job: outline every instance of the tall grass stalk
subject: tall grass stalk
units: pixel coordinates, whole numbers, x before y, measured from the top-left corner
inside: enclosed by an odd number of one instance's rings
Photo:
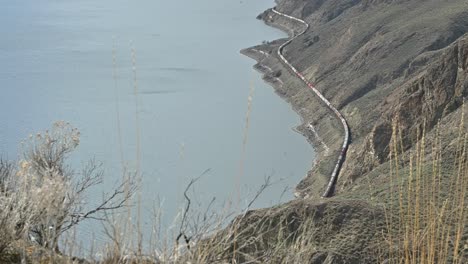
[[[253,82],[253,77],[250,84],[248,99],[247,97],[247,109],[245,121],[245,125],[243,134],[242,149],[240,162],[239,167],[239,173],[237,177],[235,182],[236,194],[236,210],[240,209],[239,208],[241,196],[240,198],[240,187],[241,181],[244,175],[245,166],[246,154],[248,139],[248,133],[250,125],[250,119],[252,108],[252,103],[254,91],[255,90]],[[237,230],[235,230],[234,235],[234,253],[233,257],[232,262],[234,264],[236,259],[235,255],[237,250],[237,245],[236,240],[237,234]]]
[[[117,82],[118,84],[117,63],[117,54],[115,41],[115,37],[114,36],[113,42],[112,55],[113,69],[112,74],[114,82],[114,93],[115,107],[117,123],[117,131],[119,150],[121,165],[121,170],[124,171],[125,164],[123,150],[122,129],[121,125],[120,108],[119,95]]]
[[[142,183],[141,164],[141,131],[139,113],[139,94],[138,85],[136,55],[136,50],[131,42],[131,56],[132,60],[133,82],[134,93],[135,107],[135,117],[136,139],[136,174],[140,188]],[[138,237],[137,242],[138,248],[138,252],[141,256],[142,252],[142,245],[143,241],[141,223],[141,206],[142,200],[141,195],[141,191],[138,192],[137,211],[137,231]]]
[[[237,202],[237,206],[239,206],[240,200],[240,187],[241,179],[242,179],[244,175],[246,155],[248,139],[248,133],[250,125],[250,120],[252,108],[252,104],[253,96],[255,90],[253,78],[252,79],[250,85],[248,98],[247,99],[247,108],[245,120],[245,125],[243,133],[242,149],[240,162],[239,167],[239,172],[237,177],[236,178],[236,182],[235,186],[236,188]]]
[[[394,121],[390,157],[390,203],[396,204],[399,208],[386,210],[387,233],[385,234],[388,245],[388,255],[389,263],[420,264],[447,263],[462,264],[463,260],[464,235],[466,235],[467,214],[466,209],[468,184],[467,151],[468,134],[464,125],[463,109],[458,132],[458,137],[455,141],[455,150],[446,157],[442,150],[446,147],[440,135],[440,125],[436,125],[431,145],[427,146],[426,122],[423,122],[422,129],[417,129],[416,134],[419,138],[416,143],[414,149],[407,152],[407,161],[402,155],[405,151],[402,142],[402,133],[397,120]],[[398,198],[393,194],[397,192]]]

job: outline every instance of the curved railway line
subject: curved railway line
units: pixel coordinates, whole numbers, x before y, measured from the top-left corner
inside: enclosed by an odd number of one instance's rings
[[[314,92],[327,106],[336,116],[341,122],[343,126],[345,132],[340,154],[335,164],[335,166],[325,191],[322,196],[323,198],[329,197],[333,194],[332,192],[337,180],[348,149],[349,144],[350,134],[349,127],[346,120],[340,112],[315,88],[313,84],[308,81],[283,55],[283,49],[295,39],[300,36],[304,34],[309,28],[309,24],[302,20],[298,18],[284,14],[280,12],[273,8],[272,12],[276,14],[290,19],[299,22],[305,26],[305,28],[299,34],[295,35],[294,30],[292,30],[292,37],[284,43],[279,47],[277,53],[282,62]]]

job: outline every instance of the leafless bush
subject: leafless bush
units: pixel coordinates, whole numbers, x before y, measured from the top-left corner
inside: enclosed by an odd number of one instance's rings
[[[17,240],[24,237],[27,233],[28,228],[35,219],[37,211],[31,199],[30,192],[26,188],[25,182],[14,174],[14,167],[12,163],[1,160],[0,163],[0,254],[12,243]],[[21,190],[21,192],[15,191],[17,190]]]
[[[26,234],[34,241],[41,246],[58,251],[58,242],[61,235],[82,221],[90,219],[103,220],[103,212],[123,208],[134,192],[135,186],[133,178],[129,177],[120,183],[109,193],[103,196],[102,202],[90,208],[85,201],[86,192],[92,187],[101,183],[103,175],[100,164],[92,160],[78,173],[71,169],[66,162],[68,155],[78,146],[80,133],[68,123],[58,122],[53,125],[52,130],[29,137],[23,144],[23,158],[18,164],[18,168],[14,168],[11,164],[4,162],[0,163],[0,185],[1,189],[0,204],[0,221],[2,232],[11,232],[7,234],[0,233],[1,240],[5,240],[4,244]]]

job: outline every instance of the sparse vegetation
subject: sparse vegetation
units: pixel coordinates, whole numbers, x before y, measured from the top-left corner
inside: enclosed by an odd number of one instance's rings
[[[103,220],[103,213],[123,208],[136,189],[132,178],[123,181],[97,205],[91,206],[85,202],[86,192],[92,187],[101,183],[103,175],[98,163],[91,161],[78,173],[71,169],[67,164],[66,159],[79,143],[79,132],[66,122],[56,122],[51,131],[48,131],[32,136],[22,143],[23,149],[23,156],[16,166],[10,162],[4,161],[0,162],[1,189],[0,194],[0,253],[20,239],[51,251],[60,252],[59,241],[63,234],[84,220]]]
[[[397,121],[394,122],[391,148],[391,178],[390,201],[395,201],[396,208],[387,207],[387,232],[385,237],[388,244],[388,263],[419,263],[423,264],[442,263],[465,263],[468,249],[467,230],[467,213],[466,208],[468,196],[468,190],[467,143],[468,135],[464,126],[464,117],[463,112],[457,138],[452,141],[455,152],[443,153],[447,146],[443,146],[437,127],[435,139],[429,145],[426,141],[426,132],[424,128],[416,134],[421,135],[413,151],[405,154],[403,150],[402,136]],[[405,160],[409,160],[404,166],[400,166]]]
[[[249,208],[258,197],[271,183],[268,177],[241,216],[238,216],[227,228],[222,229],[230,214],[217,214],[209,211],[211,204],[204,210],[192,211],[188,190],[195,180],[188,185],[184,194],[187,205],[184,210],[177,239],[164,244],[165,234],[157,226],[157,209],[154,218],[155,231],[149,245],[143,247],[148,250],[143,252],[140,246],[142,242],[135,223],[131,219],[133,209],[125,206],[135,189],[131,179],[122,183],[99,205],[88,210],[84,201],[84,193],[91,187],[101,182],[102,174],[97,163],[93,161],[83,168],[81,173],[75,173],[67,164],[67,157],[79,143],[79,131],[65,122],[57,122],[51,130],[29,137],[23,144],[23,158],[16,164],[4,161],[0,162],[1,190],[0,203],[1,207],[0,214],[0,256],[0,263],[5,259],[13,261],[5,256],[6,248],[17,256],[16,261],[26,260],[30,262],[53,263],[71,263],[78,260],[61,256],[70,250],[66,247],[74,247],[73,242],[61,243],[64,234],[82,221],[92,219],[105,223],[105,230],[110,242],[103,248],[93,249],[104,257],[97,259],[90,255],[90,261],[106,263],[224,263],[232,261],[239,262],[261,263],[269,259],[293,264],[314,252],[310,250],[314,238],[311,220],[301,225],[297,231],[292,234],[287,229],[296,219],[270,219],[268,212],[255,221],[251,222]],[[266,243],[270,248],[266,253],[256,250],[257,243]],[[123,209],[119,214],[109,214],[110,210]],[[35,255],[30,252],[43,252]],[[128,219],[121,220],[126,215]]]

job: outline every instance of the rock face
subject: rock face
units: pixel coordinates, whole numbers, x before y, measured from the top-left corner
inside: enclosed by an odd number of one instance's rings
[[[464,35],[446,48],[437,52],[437,56],[432,55],[432,61],[422,66],[418,57],[410,63],[403,74],[404,80],[400,86],[395,88],[388,96],[379,102],[376,109],[381,113],[369,134],[365,136],[363,143],[354,147],[353,159],[348,160],[346,176],[353,180],[370,171],[374,167],[387,161],[389,154],[389,145],[392,132],[392,120],[397,119],[404,139],[418,138],[423,129],[430,130],[442,119],[457,109],[461,107],[468,92],[467,66],[468,68],[468,35]],[[408,140],[403,140],[404,148],[409,149],[414,142]],[[358,164],[373,164],[366,167],[359,167]]]
[[[467,111],[462,107],[468,92],[468,2],[464,0],[437,1],[433,0],[278,0],[276,10],[305,20],[311,26],[305,34],[297,38],[284,49],[284,55],[300,71],[336,106],[348,121],[351,131],[352,142],[336,187],[336,196],[334,200],[343,211],[346,206],[353,208],[347,216],[353,218],[356,214],[363,219],[368,219],[358,211],[371,208],[385,200],[383,195],[372,204],[349,203],[349,197],[364,199],[370,199],[374,193],[389,193],[389,165],[391,141],[395,123],[401,136],[400,148],[404,151],[411,151],[422,135],[448,137],[456,135],[459,121]],[[309,198],[295,204],[293,208],[319,208],[321,203],[317,199],[327,182],[342,141],[343,132],[339,122],[301,82],[289,72],[276,57],[276,50],[285,40],[278,40],[241,51],[259,62],[255,67],[265,74],[265,80],[273,84],[277,92],[287,100],[301,116],[304,124],[298,127],[319,152],[319,160],[297,188],[299,196]],[[348,221],[335,221],[333,215],[316,219],[315,225],[325,227],[330,225],[337,230],[337,237],[331,235],[321,242],[314,254],[309,257],[310,263],[375,263],[376,259],[354,262],[356,253],[349,251],[349,255],[336,255],[331,245],[338,242],[342,248],[351,248],[357,252],[363,252],[369,249],[369,241],[361,237],[353,241],[347,239],[354,236],[346,232],[350,229],[359,233],[363,226],[347,226]],[[268,11],[258,16],[268,24],[282,29],[291,34],[299,32],[301,25]],[[284,216],[291,207],[291,204],[280,206],[281,213],[270,215],[274,217]],[[443,151],[454,152],[449,138]],[[384,221],[382,215],[377,218],[375,226],[380,226]],[[353,242],[359,244],[360,248],[353,248]]]

